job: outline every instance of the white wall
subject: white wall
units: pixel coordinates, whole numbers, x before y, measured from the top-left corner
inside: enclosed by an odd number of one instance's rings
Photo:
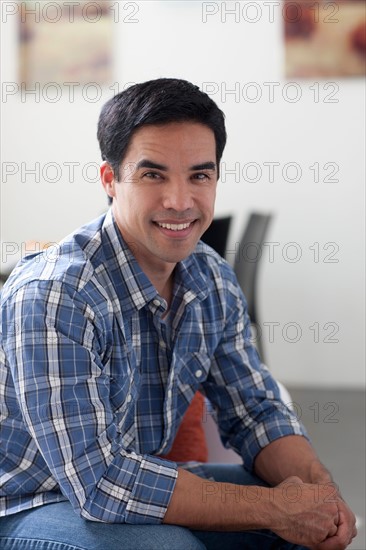
[[[202,20],[203,3],[199,2],[135,1],[137,23],[126,22],[131,9],[120,3],[120,21],[114,25],[115,53],[115,80],[121,89],[128,83],[163,76],[187,78],[209,92],[226,113],[229,138],[223,160],[228,170],[254,162],[262,166],[262,178],[255,183],[227,174],[225,183],[218,185],[217,214],[231,213],[236,216],[229,249],[233,251],[250,210],[272,212],[275,216],[267,241],[273,243],[274,256],[270,259],[268,246],[264,248],[260,282],[260,316],[265,325],[263,335],[268,365],[285,384],[343,387],[359,387],[365,385],[364,366],[364,86],[362,79],[299,80],[295,86],[289,86],[283,75],[282,25],[279,8],[274,8],[274,22],[269,22],[269,9],[261,1],[262,17],[254,23],[224,15],[224,9],[235,6],[234,2],[211,4],[219,12]],[[2,185],[1,240],[14,248],[29,239],[55,241],[103,211],[106,204],[100,185],[83,180],[81,167],[100,160],[96,138],[96,124],[101,106],[114,92],[103,88],[101,100],[95,103],[86,100],[80,86],[72,103],[66,90],[56,104],[42,98],[38,104],[31,95],[23,103],[20,94],[4,96],[2,104],[2,161],[20,168],[16,175],[7,177]],[[2,29],[2,78],[5,83],[16,82],[16,18],[10,17]],[[57,183],[41,180],[38,184],[30,174],[22,183],[21,162],[28,168],[39,161],[41,169],[48,163],[59,163],[62,178]],[[280,172],[287,163],[298,163],[303,177],[297,182],[285,181]],[[332,167],[322,168],[327,163],[337,163],[339,182],[324,182]],[[280,163],[273,182],[269,181],[268,162]],[[75,181],[70,183],[67,163],[81,163],[75,170]],[[253,81],[263,97],[257,102],[250,102],[256,87],[245,87]],[[313,163],[320,165],[320,183],[314,181]],[[274,102],[269,101],[269,82],[279,83],[274,90]],[[314,100],[314,81],[319,81],[319,103]],[[275,323],[273,343],[269,342],[269,323]],[[319,243],[319,262],[315,261],[314,243]],[[225,89],[234,90],[236,85],[240,95],[225,94]],[[298,102],[290,102],[296,91],[302,95]],[[294,178],[295,171],[288,166],[287,179]],[[315,327],[319,327],[319,342],[315,341]],[[247,179],[254,178],[254,170],[249,170]],[[45,180],[55,176],[50,168]],[[289,261],[301,252],[298,262]],[[86,178],[94,178],[91,167]],[[249,18],[254,19],[254,11],[248,11]]]

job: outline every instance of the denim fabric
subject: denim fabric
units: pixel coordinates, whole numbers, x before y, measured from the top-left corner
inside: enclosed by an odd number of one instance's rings
[[[168,525],[141,525],[111,524],[88,521],[76,515],[69,502],[61,502],[41,506],[9,516],[0,518],[0,550],[205,550],[237,550],[305,550],[302,547],[287,543],[269,531],[217,532],[192,531],[186,528]],[[251,475],[240,465],[208,465],[203,465],[208,477],[212,477],[217,481],[223,481],[245,485],[266,485],[263,481]]]

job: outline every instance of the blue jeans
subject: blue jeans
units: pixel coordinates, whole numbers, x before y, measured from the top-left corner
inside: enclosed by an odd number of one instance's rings
[[[299,550],[304,548],[286,542],[270,531],[217,532],[213,531],[195,531],[182,527],[170,525],[144,525],[108,524],[84,520],[75,514],[69,502],[63,502],[46,505],[0,518],[0,550],[206,550],[221,550],[225,548],[232,550]],[[207,473],[217,481],[247,485],[266,485],[263,481],[250,474],[240,465],[220,465],[208,464],[203,466]]]

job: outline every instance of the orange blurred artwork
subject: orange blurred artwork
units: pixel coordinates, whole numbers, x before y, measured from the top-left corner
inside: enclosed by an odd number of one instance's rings
[[[105,0],[97,2],[79,2],[43,2],[25,1],[20,3],[19,18],[19,75],[21,83],[27,85],[38,83],[42,85],[53,83],[60,85],[67,83],[87,84],[91,82],[101,85],[109,83],[112,79],[113,23],[110,2]]]
[[[363,76],[366,72],[366,4],[364,0],[338,0],[334,2],[323,0],[299,0],[295,1],[285,0],[283,10],[285,37],[286,78],[297,77],[342,77]]]

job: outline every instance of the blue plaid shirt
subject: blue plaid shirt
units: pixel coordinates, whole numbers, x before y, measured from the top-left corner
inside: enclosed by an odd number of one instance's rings
[[[198,388],[212,402],[223,442],[242,456],[245,466],[251,470],[257,453],[271,441],[290,434],[305,434],[302,427],[280,399],[277,385],[259,358],[250,340],[250,327],[245,300],[229,265],[210,248],[199,242],[194,253],[176,266],[174,295],[169,314],[165,316],[167,305],[140,268],[133,256],[133,245],[126,246],[110,212],[79,230],[51,249],[25,258],[14,271],[3,290],[1,303],[2,321],[0,356],[0,516],[44,504],[67,499],[84,518],[101,522],[160,523],[163,519],[177,479],[177,464],[159,457],[170,450],[181,419]]]

